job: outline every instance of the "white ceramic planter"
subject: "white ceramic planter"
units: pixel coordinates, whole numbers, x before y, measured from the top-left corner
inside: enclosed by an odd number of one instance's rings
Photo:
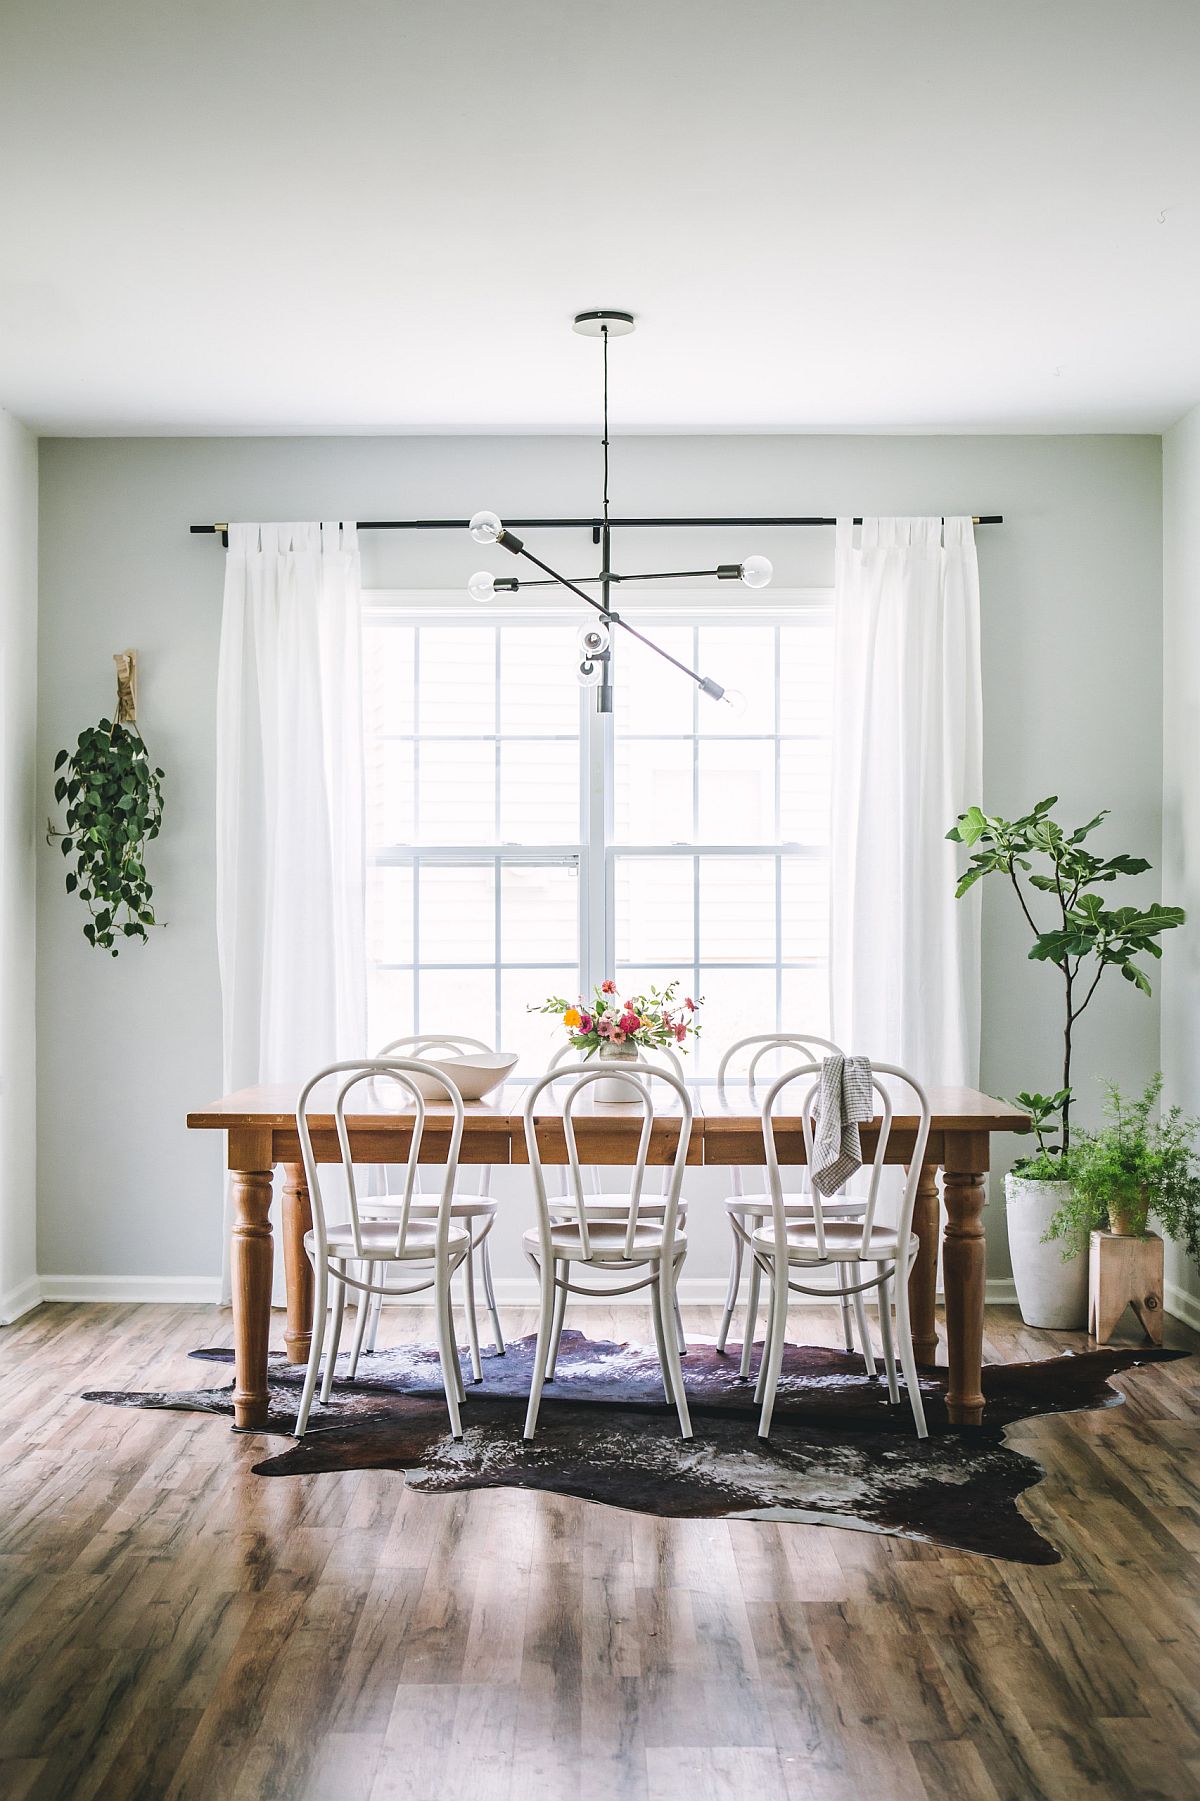
[[[1043,1241],[1051,1219],[1061,1204],[1066,1184],[1059,1182],[1030,1180],[1010,1172],[1005,1179],[1008,1239],[1016,1291],[1022,1317],[1027,1325],[1064,1330],[1084,1328],[1087,1317],[1088,1275],[1087,1256],[1082,1252],[1064,1261],[1062,1240]]]
[[[613,1105],[637,1103],[642,1099],[634,1084],[614,1074],[607,1076],[593,1085],[592,1091],[595,1101],[599,1104]],[[638,1063],[639,1055],[636,1046],[623,1044],[612,1046],[603,1043],[598,1050],[599,1063],[610,1066]]]

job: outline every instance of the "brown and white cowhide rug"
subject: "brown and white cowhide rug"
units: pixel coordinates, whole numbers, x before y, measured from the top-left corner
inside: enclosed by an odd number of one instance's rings
[[[537,1435],[530,1445],[521,1438],[534,1344],[531,1336],[484,1355],[484,1382],[468,1386],[461,1442],[450,1438],[435,1349],[406,1345],[363,1356],[355,1381],[340,1380],[329,1406],[315,1405],[306,1438],[253,1467],[260,1476],[286,1476],[374,1468],[397,1470],[421,1494],[503,1486],[542,1490],[663,1516],[793,1520],[877,1531],[1032,1564],[1059,1562],[1059,1554],[1018,1509],[1017,1498],[1044,1475],[1040,1465],[1003,1444],[1004,1426],[1040,1414],[1121,1405],[1110,1376],[1183,1353],[1150,1349],[1104,1349],[1031,1363],[985,1366],[986,1426],[958,1429],[947,1422],[945,1369],[922,1371],[921,1385],[931,1436],[917,1440],[906,1399],[890,1407],[883,1379],[868,1380],[861,1356],[821,1347],[787,1345],[770,1442],[759,1441],[751,1383],[739,1380],[737,1346],[720,1356],[710,1343],[693,1343],[683,1364],[695,1438],[681,1441],[674,1409],[665,1406],[656,1355],[640,1345],[590,1341],[575,1330],[563,1335],[556,1380],[545,1388]],[[84,1399],[115,1405],[232,1414],[232,1386],[176,1392],[89,1392]],[[268,1433],[292,1434],[304,1369],[271,1356]],[[230,1350],[209,1348],[192,1354],[207,1361],[230,1363]]]

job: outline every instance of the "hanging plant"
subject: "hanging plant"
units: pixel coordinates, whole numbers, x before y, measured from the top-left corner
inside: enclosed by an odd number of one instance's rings
[[[55,760],[55,801],[65,805],[66,831],[48,825],[48,839],[58,838],[63,856],[75,861],[64,877],[67,893],[78,893],[92,916],[83,929],[88,942],[117,956],[122,940],[148,939],[148,928],[156,924],[152,888],[145,869],[145,845],[159,834],[162,813],[161,768],[151,767],[145,745],[136,727],[104,719],[81,733],[74,751],[60,750]]]

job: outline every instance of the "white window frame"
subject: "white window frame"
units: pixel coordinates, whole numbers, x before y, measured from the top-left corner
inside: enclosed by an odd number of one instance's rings
[[[579,872],[578,965],[584,994],[614,970],[616,952],[615,877],[617,857],[692,857],[694,888],[699,887],[702,856],[768,858],[775,862],[776,957],[738,964],[739,968],[775,970],[777,1010],[783,977],[781,884],[784,857],[826,857],[827,848],[789,842],[723,845],[698,842],[630,845],[614,843],[615,716],[597,713],[593,691],[580,689],[580,838],[577,844],[420,845],[391,847],[371,854],[376,864],[408,866],[414,870],[414,957],[419,931],[419,868],[423,865],[493,865],[498,928],[502,866],[507,863],[574,865]],[[785,625],[805,611],[829,613],[834,598],[831,588],[809,587],[773,591],[770,604],[742,603],[718,588],[655,591],[630,585],[619,588],[615,607],[652,635],[655,625],[705,624],[705,614],[725,620],[734,612],[749,624]],[[446,625],[458,621],[475,625],[508,617],[537,617],[580,626],[588,616],[582,604],[542,594],[496,594],[482,617],[479,603],[464,603],[460,589],[371,589],[363,592],[364,614]],[[779,675],[778,653],[775,662],[775,786],[778,817],[780,782]],[[486,968],[486,964],[463,961],[413,964],[414,994],[420,968]],[[495,964],[495,1003],[499,1013],[501,970],[544,967],[518,960]],[[614,631],[614,682],[620,682],[621,633]],[[696,980],[700,983],[698,933],[692,950]],[[680,673],[664,669],[664,680],[686,681]],[[665,740],[692,739],[695,734],[662,734]],[[437,742],[456,742],[456,734],[437,734]],[[695,706],[713,705],[697,693]],[[459,737],[478,742],[484,733]],[[564,682],[572,678],[567,664]]]

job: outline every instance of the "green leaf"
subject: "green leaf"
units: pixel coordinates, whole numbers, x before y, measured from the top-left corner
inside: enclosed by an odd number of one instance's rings
[[[72,871],[68,871],[65,877],[65,887],[68,894],[74,892],[77,886],[77,875]]]
[[[59,769],[67,762],[69,753],[64,749],[59,751],[55,759],[53,767],[56,772]]]

